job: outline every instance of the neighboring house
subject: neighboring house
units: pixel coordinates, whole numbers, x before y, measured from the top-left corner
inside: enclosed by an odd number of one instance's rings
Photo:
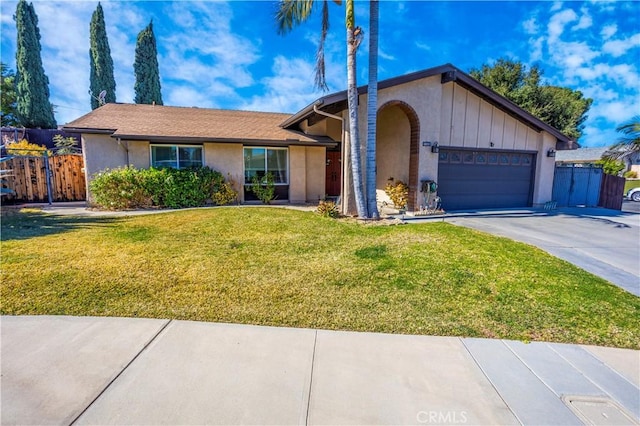
[[[387,200],[383,188],[391,177],[409,184],[408,211],[417,211],[425,201],[421,181],[436,180],[443,206],[446,210],[536,206],[551,200],[556,150],[566,149],[574,144],[569,138],[481,84],[451,64],[379,82],[378,90],[377,171],[377,191],[379,200]],[[129,164],[137,167],[206,165],[232,177],[236,182],[249,183],[252,176],[271,172],[276,177],[279,199],[291,202],[316,202],[326,196],[340,196],[342,212],[355,213],[350,173],[347,97],[345,91],[320,98],[294,115],[254,112],[121,104],[107,104],[64,126],[64,130],[81,132],[87,179],[99,171]],[[367,86],[360,88],[359,110],[363,163],[365,159]],[[250,201],[252,193],[245,190],[240,193],[241,201]]]
[[[608,147],[597,147],[595,148],[580,148],[573,150],[558,151],[555,158],[556,164],[562,166],[583,166],[590,167],[596,165],[599,160],[601,160],[602,156],[608,149]]]
[[[560,166],[575,166],[580,167],[597,165],[597,163],[610,148],[611,147],[598,147],[594,148],[581,148],[573,150],[563,151],[558,151],[556,157],[556,164]],[[635,171],[640,175],[640,153],[634,152],[620,159],[625,165],[625,169],[622,171]]]
[[[637,175],[640,176],[640,152],[633,152],[622,159],[625,163],[626,167],[626,171],[632,171],[636,172]]]

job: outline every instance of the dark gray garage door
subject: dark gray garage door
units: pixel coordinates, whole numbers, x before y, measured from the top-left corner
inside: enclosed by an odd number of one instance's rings
[[[478,151],[441,149],[439,155],[438,194],[442,200],[442,205],[445,210],[481,209],[494,208],[525,207],[532,204],[532,184],[535,154],[529,153],[506,151]]]

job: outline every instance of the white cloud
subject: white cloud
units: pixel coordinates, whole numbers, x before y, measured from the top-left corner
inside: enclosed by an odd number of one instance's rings
[[[240,106],[242,110],[294,112],[299,110],[321,96],[322,94],[315,90],[312,83],[314,79],[314,64],[299,58],[288,59],[283,56],[277,56],[274,60],[272,68],[272,75],[263,79],[261,82],[265,88],[262,95],[255,96]]]
[[[563,5],[563,2],[561,1],[555,1],[550,9],[551,12],[553,12],[561,9]]]
[[[544,37],[540,37],[536,38],[529,38],[529,45],[531,46],[530,55],[530,61],[535,62],[540,61],[543,57],[543,47],[545,39]]]
[[[581,10],[582,15],[581,16],[579,21],[576,25],[572,27],[572,30],[575,31],[579,30],[586,29],[592,26],[593,22],[591,15],[589,13],[588,9],[583,7]]]
[[[574,21],[578,19],[577,14],[571,9],[565,9],[557,13],[552,16],[548,25],[548,34],[551,41],[558,39],[564,31],[565,26],[569,23]]]
[[[537,34],[539,31],[539,26],[535,17],[531,17],[531,18],[523,22],[522,26],[526,34],[531,34],[529,35]]]
[[[427,51],[429,51],[432,49],[431,46],[423,42],[417,41],[416,43],[415,41],[415,46],[419,49]]]
[[[610,24],[612,25],[608,25],[604,26],[600,33],[605,40],[607,40],[611,38],[616,33],[618,29],[617,24]]]
[[[640,33],[639,33],[625,39],[610,40],[603,44],[603,52],[607,53],[615,57],[619,57],[624,55],[631,49],[640,47]]]
[[[379,49],[378,54],[379,57],[386,60],[396,60],[396,58],[392,55],[388,54],[381,49]]]

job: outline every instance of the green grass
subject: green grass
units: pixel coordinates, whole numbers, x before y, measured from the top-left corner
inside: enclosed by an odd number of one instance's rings
[[[392,226],[370,226],[352,221],[325,219],[314,213],[272,208],[213,208],[122,218],[73,218],[49,215],[30,210],[2,217],[2,262],[1,313],[10,315],[33,314],[147,317],[397,333],[484,337],[580,343],[635,348],[640,346],[640,299],[582,270],[530,246],[445,223]]]
[[[627,179],[625,183],[623,194],[625,194],[626,195],[629,190],[633,188],[640,187],[640,179],[636,179],[632,180]]]

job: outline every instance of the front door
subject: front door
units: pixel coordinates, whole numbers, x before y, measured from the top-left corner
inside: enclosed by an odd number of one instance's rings
[[[326,156],[326,182],[325,191],[327,196],[340,196],[341,176],[341,156],[339,151],[327,151]]]

